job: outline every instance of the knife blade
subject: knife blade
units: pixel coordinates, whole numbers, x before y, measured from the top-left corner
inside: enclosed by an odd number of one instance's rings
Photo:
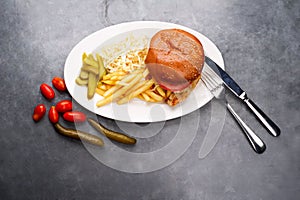
[[[280,135],[280,128],[262,111],[252,100],[248,98],[246,93],[243,89],[242,91],[241,87],[229,76],[230,75],[226,72],[211,59],[209,57],[205,56],[205,61],[208,66],[222,79],[226,87],[230,89],[233,93],[245,103],[259,120],[262,123],[272,136],[276,137]]]

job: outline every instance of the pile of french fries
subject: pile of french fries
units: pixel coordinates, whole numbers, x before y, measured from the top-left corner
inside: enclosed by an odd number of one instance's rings
[[[124,56],[119,56],[105,68],[102,57],[98,54],[96,54],[96,58],[91,54],[82,53],[82,65],[79,76],[75,80],[76,84],[83,86],[87,86],[87,95],[88,99],[92,99],[95,93],[96,93],[104,97],[96,103],[97,107],[103,106],[112,102],[116,102],[118,104],[125,104],[135,98],[148,102],[162,102],[170,96],[171,92],[163,89],[152,79],[148,80],[146,78],[149,73],[148,69],[145,67],[144,63],[147,53],[147,49],[143,49],[138,51],[129,51],[124,58]]]
[[[96,93],[104,97],[103,99],[98,101],[96,105],[100,107],[112,102],[117,102],[118,104],[122,104],[127,103],[133,99],[138,98],[144,101],[151,102],[163,102],[172,92],[163,90],[160,86],[155,83],[153,79],[147,80],[146,77],[149,73],[146,68],[141,68],[143,69],[138,69],[131,72],[130,73],[122,70],[120,70],[104,75],[101,81],[97,84]]]

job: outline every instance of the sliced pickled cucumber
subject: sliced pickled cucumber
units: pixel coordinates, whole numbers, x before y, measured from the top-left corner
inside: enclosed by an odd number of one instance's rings
[[[96,55],[99,67],[99,81],[102,80],[103,76],[106,75],[106,69],[105,69],[102,57],[97,53]]]
[[[80,78],[81,77],[77,77],[75,81],[76,83],[77,84],[82,86],[85,85],[85,87],[88,83],[88,81],[86,78],[85,80]]]
[[[88,93],[87,95],[88,99],[94,98],[92,97],[94,96],[97,85],[97,78],[96,74],[92,73],[89,73],[88,86]]]
[[[87,63],[85,64],[90,65],[98,68],[98,63],[93,59],[89,57],[88,57],[84,59],[84,63]]]
[[[87,72],[92,73],[96,75],[100,74],[99,73],[99,69],[97,65],[97,67],[89,65],[85,65],[80,69]]]
[[[83,80],[87,80],[88,78],[88,72],[86,71],[81,70],[79,77]]]

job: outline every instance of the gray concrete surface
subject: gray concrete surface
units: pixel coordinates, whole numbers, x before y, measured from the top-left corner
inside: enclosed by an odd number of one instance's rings
[[[210,0],[198,1],[120,1],[57,1],[9,0],[0,2],[0,64],[1,68],[0,81],[1,98],[0,133],[0,199],[152,199],[181,200],[196,199],[265,200],[300,199],[300,117],[299,113],[300,91],[300,2],[296,0],[260,1],[235,0],[221,1]],[[47,118],[36,124],[30,119],[35,104],[43,102],[49,107],[54,102],[47,102],[39,93],[39,85],[43,82],[50,83],[53,76],[63,76],[63,65],[69,52],[81,39],[95,31],[112,24],[137,20],[156,20],[177,23],[194,29],[209,37],[222,51],[227,70],[248,93],[281,128],[283,134],[278,138],[271,137],[242,104],[229,94],[229,100],[245,120],[261,137],[267,145],[267,151],[259,156],[252,151],[238,126],[231,116],[227,115],[221,138],[211,153],[203,160],[198,160],[198,152],[210,119],[211,102],[196,112],[201,112],[201,121],[198,133],[193,143],[181,158],[166,168],[146,174],[130,174],[117,171],[105,166],[90,155],[80,142],[67,139],[55,133]],[[177,118],[166,123],[167,137],[176,130]],[[113,120],[103,118],[104,123],[111,128],[116,127]],[[69,97],[65,94],[58,94],[55,101]],[[151,144],[144,142],[145,149],[151,149]],[[168,140],[157,141],[160,146]]]

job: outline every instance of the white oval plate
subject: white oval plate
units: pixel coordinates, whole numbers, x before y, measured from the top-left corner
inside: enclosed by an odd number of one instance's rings
[[[206,88],[204,84],[200,81],[193,91],[185,101],[173,107],[161,103],[149,103],[136,99],[126,104],[120,105],[113,103],[107,105],[99,108],[96,106],[96,102],[103,98],[99,95],[95,94],[94,98],[90,100],[87,99],[87,88],[75,84],[75,80],[78,76],[82,65],[82,56],[83,52],[92,53],[96,52],[105,57],[106,62],[115,56],[132,48],[140,48],[147,45],[152,36],[157,32],[163,29],[178,28],[189,32],[198,38],[202,44],[206,55],[213,59],[218,65],[224,69],[224,62],[221,53],[213,42],[200,33],[189,28],[179,25],[165,22],[149,21],[139,21],[135,22],[129,22],[111,26],[100,30],[86,37],[75,46],[69,54],[65,63],[64,72],[64,77],[67,88],[73,98],[81,105],[93,113],[109,118],[121,121],[132,122],[152,122],[163,121],[183,116],[194,111],[209,102],[214,97]]]

